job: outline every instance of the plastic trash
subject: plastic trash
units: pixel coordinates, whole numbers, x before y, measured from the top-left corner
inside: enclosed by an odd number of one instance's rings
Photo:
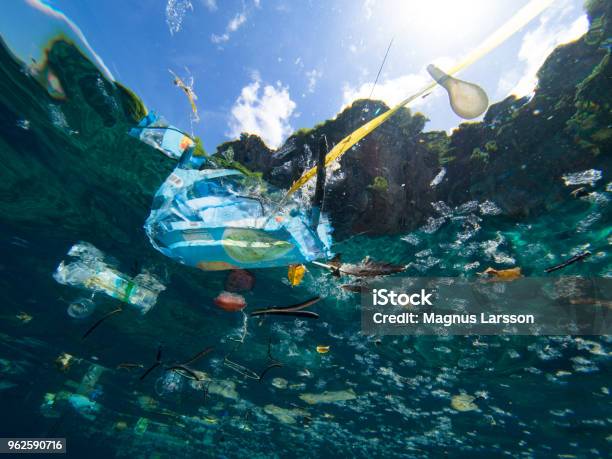
[[[79,242],[68,251],[68,255],[74,258],[69,262],[61,261],[53,275],[54,279],[61,284],[79,287],[95,292],[101,292],[135,307],[143,314],[147,312],[154,306],[161,291],[165,290],[165,286],[149,273],[144,272],[132,278],[109,266],[104,260],[104,254],[91,244],[84,242]]]
[[[288,269],[288,274],[287,276],[291,286],[296,286],[300,284],[304,276],[306,269],[304,265],[290,265]]]
[[[67,312],[70,317],[77,319],[81,319],[86,318],[93,314],[96,308],[95,303],[91,299],[87,298],[79,298],[71,303],[67,308]]]
[[[179,164],[157,191],[145,229],[153,246],[167,256],[181,263],[205,270],[221,270],[286,266],[330,256],[331,227],[325,215],[318,224],[313,224],[302,204],[296,200],[289,201],[280,210],[276,204],[283,194],[279,193],[275,202],[272,198],[275,190],[256,176],[234,169],[201,169],[207,158],[193,139],[151,111],[129,134],[152,146],[171,158],[179,160]]]
[[[90,420],[94,420],[96,416],[100,410],[100,405],[96,402],[91,400],[87,397],[83,395],[77,394],[73,394],[69,396],[68,401],[73,408],[82,416]]]
[[[488,106],[488,97],[485,91],[478,85],[460,80],[447,74],[434,65],[428,65],[427,70],[433,79],[439,84],[447,90],[451,106],[454,112],[463,119],[472,119],[482,115]]]
[[[179,165],[160,187],[155,196],[151,212],[145,224],[145,229],[154,247],[165,255],[182,263],[205,270],[219,270],[276,267],[303,263],[330,256],[331,236],[331,227],[326,216],[322,215],[318,225],[314,229],[303,205],[296,200],[290,200],[279,210],[273,197],[276,191],[260,179],[246,175],[240,171],[232,169],[193,169],[194,161],[190,149],[182,158]]]
[[[177,160],[190,148],[194,147],[195,143],[192,138],[176,127],[169,125],[165,119],[159,116],[152,110],[139,122],[138,126],[133,128],[129,131],[129,135],[138,139],[162,152],[165,155],[173,159]]]

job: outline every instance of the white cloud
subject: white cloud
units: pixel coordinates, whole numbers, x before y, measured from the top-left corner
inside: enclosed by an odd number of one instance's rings
[[[317,70],[318,69],[314,69],[305,73],[308,79],[308,92],[313,93],[314,93],[318,79],[322,77],[322,72]]]
[[[216,0],[202,0],[206,8],[210,11],[216,11],[218,8]]]
[[[261,6],[261,0],[254,0],[254,4],[256,8],[260,8]]]
[[[568,25],[567,16],[574,13],[575,17],[579,12],[574,12],[573,5],[566,2],[561,2],[558,7],[550,10],[540,18],[537,28],[525,34],[517,57],[524,65],[523,72],[514,71],[503,76],[498,83],[498,92],[503,97],[509,94],[514,94],[520,97],[532,93],[537,84],[537,72],[551,52],[559,45],[573,41],[583,35],[588,29],[588,18],[583,13]]]
[[[230,38],[228,33],[225,33],[220,35],[214,34],[211,35],[211,41],[216,44],[227,42],[229,39]]]
[[[392,106],[404,99],[411,93],[423,87],[428,82],[427,74],[408,74],[395,78],[386,80],[377,84],[371,98],[384,101],[387,105]],[[373,82],[367,82],[358,87],[355,87],[345,84],[343,88],[343,108],[351,104],[354,100],[368,98],[372,90]]]
[[[229,123],[230,130],[228,136],[234,138],[245,132],[259,135],[267,145],[273,148],[278,148],[286,136],[293,130],[288,121],[296,108],[296,104],[290,97],[288,87],[279,82],[274,85],[263,85],[258,75],[254,73],[252,82],[243,88],[231,109],[231,117]]]
[[[221,44],[227,42],[230,38],[232,33],[236,32],[240,27],[246,23],[247,19],[247,13],[245,9],[241,12],[236,14],[228,23],[225,29],[225,32],[221,34],[212,34],[210,39],[212,43]]]
[[[234,32],[243,25],[246,21],[246,16],[244,12],[238,14],[228,23],[227,30],[229,32]]]

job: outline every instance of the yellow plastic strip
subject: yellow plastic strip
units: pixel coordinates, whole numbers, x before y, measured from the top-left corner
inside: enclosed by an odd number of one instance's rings
[[[520,10],[503,25],[492,34],[477,48],[458,64],[447,72],[451,75],[455,74],[469,66],[500,45],[546,9],[555,0],[534,0]],[[325,162],[326,167],[339,158],[350,148],[383,123],[401,108],[418,98],[435,87],[437,83],[432,81],[416,93],[407,98],[386,112],[371,120],[344,138],[326,155]],[[316,166],[306,172],[292,185],[285,198],[292,194],[310,180],[316,176]]]

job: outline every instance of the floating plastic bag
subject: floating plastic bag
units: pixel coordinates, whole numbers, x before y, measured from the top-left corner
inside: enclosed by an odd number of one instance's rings
[[[179,160],[179,165],[160,187],[155,196],[150,214],[145,224],[145,229],[154,247],[167,256],[185,264],[205,270],[220,270],[285,266],[307,262],[330,255],[331,227],[325,216],[317,224],[313,225],[304,208],[298,201],[290,201],[279,210],[276,204],[283,195],[254,175],[248,175],[236,169],[200,169],[208,157],[198,153],[193,139],[150,111],[129,134],[156,148],[171,158]]]
[[[322,216],[315,230],[311,225],[305,209],[296,201],[290,201],[279,212],[273,198],[275,193],[271,186],[261,180],[232,169],[213,169],[197,170],[185,168],[194,164],[187,152],[179,165],[160,187],[155,196],[151,213],[145,224],[145,229],[154,247],[166,255],[184,264],[207,270],[222,270],[242,268],[260,268],[301,264],[319,258],[330,256],[331,236],[331,227],[326,217]],[[279,201],[282,193],[277,192]]]
[[[81,287],[94,292],[102,292],[112,297],[136,307],[143,315],[154,306],[161,291],[165,290],[165,286],[158,281],[154,276],[144,272],[132,278],[118,271],[107,264],[104,259],[104,254],[94,246],[86,242],[78,242],[68,251],[68,255],[74,258],[69,262],[61,261],[53,275],[54,279],[61,284]]]

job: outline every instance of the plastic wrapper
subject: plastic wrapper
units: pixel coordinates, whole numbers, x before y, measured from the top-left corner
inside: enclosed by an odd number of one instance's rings
[[[151,213],[145,224],[146,231],[153,245],[164,254],[182,263],[206,270],[218,270],[242,268],[259,268],[299,264],[329,255],[331,226],[324,216],[315,230],[311,227],[306,214],[295,201],[289,203],[276,213],[269,187],[262,189],[262,184],[238,171],[230,169],[212,169],[198,170],[184,169],[178,166],[156,193]]]
[[[155,112],[151,111],[139,123],[137,127],[131,129],[129,133],[132,136],[137,138],[160,151],[165,155],[173,159],[178,160],[184,152],[195,145],[193,140],[183,132],[177,128],[168,124],[163,117],[158,116]]]

